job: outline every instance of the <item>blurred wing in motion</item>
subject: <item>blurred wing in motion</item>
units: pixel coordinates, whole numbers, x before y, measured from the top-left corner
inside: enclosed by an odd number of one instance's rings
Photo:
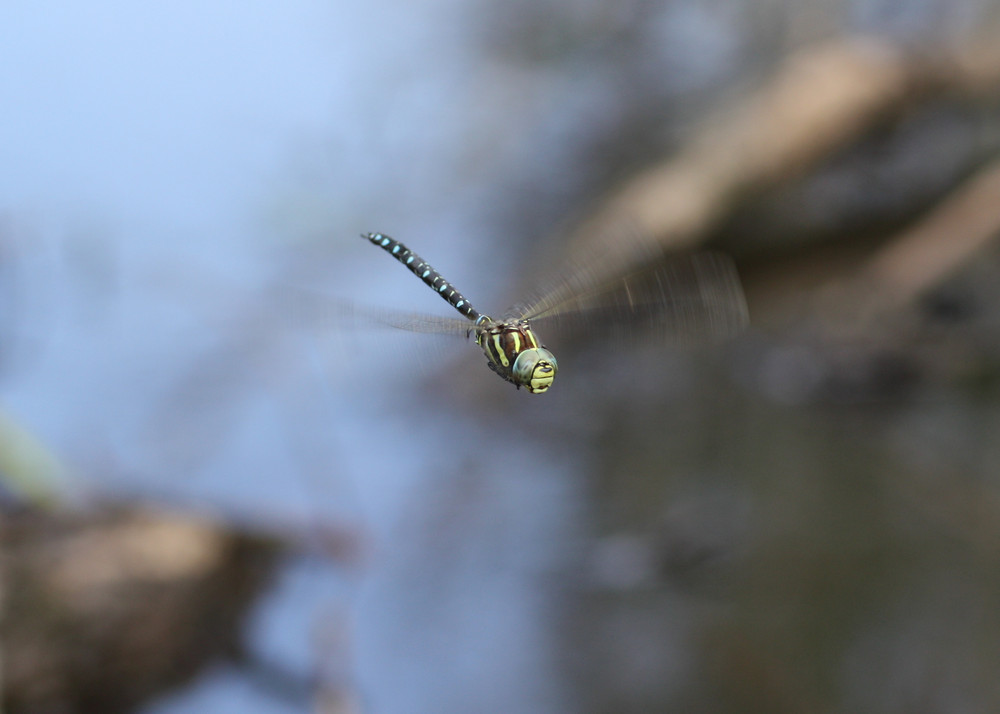
[[[315,291],[296,288],[285,292],[280,298],[283,313],[293,326],[321,330],[345,328],[355,329],[374,326],[386,326],[417,333],[447,334],[466,337],[474,327],[474,322],[467,319],[439,316],[370,306]]]
[[[341,333],[352,334],[364,329],[390,327],[414,332],[448,334],[465,338],[473,324],[467,319],[434,316],[365,306],[325,294],[321,291],[283,285],[270,289],[262,298],[243,304],[241,313],[217,322],[214,343],[194,358],[156,406],[135,440],[162,467],[181,474],[211,459],[226,442],[247,409],[247,403],[263,390],[280,392],[289,388],[289,383],[302,376],[303,344],[297,337],[303,334],[335,336]]]
[[[733,337],[745,329],[749,321],[746,302],[736,268],[731,259],[722,254],[706,252],[671,258],[652,267],[602,281],[595,278],[593,272],[580,271],[554,284],[548,291],[512,309],[508,316],[531,320],[540,331],[571,332],[606,335],[621,342],[641,338],[660,338],[681,341],[713,341]]]

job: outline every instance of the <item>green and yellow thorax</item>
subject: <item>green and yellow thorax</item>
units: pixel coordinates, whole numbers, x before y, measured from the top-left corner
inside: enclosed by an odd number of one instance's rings
[[[558,369],[557,362],[553,354],[539,343],[527,320],[495,321],[482,314],[475,322],[476,343],[484,350],[490,368],[501,377],[519,388],[523,386],[533,394],[543,393],[551,386]]]

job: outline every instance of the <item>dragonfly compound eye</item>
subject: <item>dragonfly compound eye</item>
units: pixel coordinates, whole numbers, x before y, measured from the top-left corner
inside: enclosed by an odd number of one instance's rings
[[[543,347],[526,349],[519,353],[513,365],[512,374],[514,383],[523,386],[532,394],[543,393],[551,386],[558,369],[557,362],[553,354]]]

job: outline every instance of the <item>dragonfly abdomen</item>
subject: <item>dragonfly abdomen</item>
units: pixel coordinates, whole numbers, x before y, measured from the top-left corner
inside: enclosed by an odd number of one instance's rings
[[[473,321],[468,333],[475,333],[477,343],[484,351],[490,368],[505,380],[536,394],[546,392],[553,380],[557,370],[556,360],[550,351],[540,346],[526,319],[495,321],[477,311],[462,294],[458,291],[424,260],[401,243],[381,233],[367,233],[362,236],[392,255],[467,318]]]
[[[477,320],[481,315],[462,294],[447,281],[437,271],[418,255],[401,243],[380,233],[367,233],[362,236],[392,255],[431,288],[463,315],[473,321]]]

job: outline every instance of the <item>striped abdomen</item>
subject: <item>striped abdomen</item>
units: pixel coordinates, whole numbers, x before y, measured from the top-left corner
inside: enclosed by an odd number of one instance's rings
[[[431,266],[418,255],[414,253],[403,244],[389,237],[379,233],[369,233],[361,235],[374,244],[382,248],[392,255],[455,308],[463,315],[473,321],[477,320],[481,315],[462,294],[449,283]]]

